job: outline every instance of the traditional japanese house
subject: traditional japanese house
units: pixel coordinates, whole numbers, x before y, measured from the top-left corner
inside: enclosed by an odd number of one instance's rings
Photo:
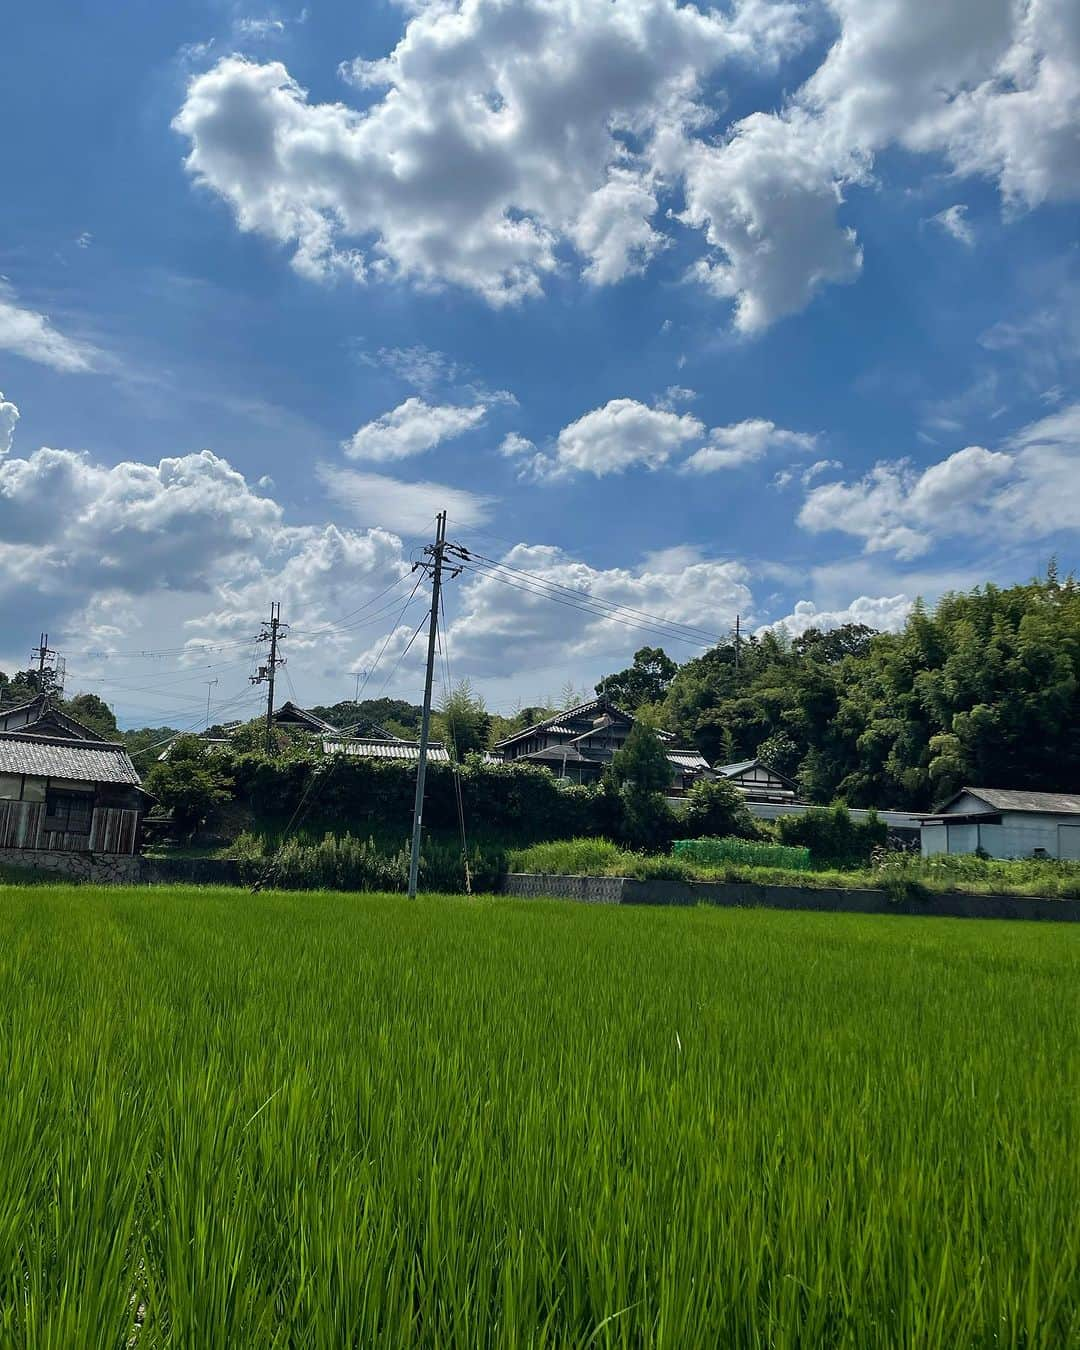
[[[132,854],[138,850],[140,818],[149,799],[141,789],[139,776],[124,746],[95,738],[60,737],[51,729],[38,732],[36,722],[24,731],[0,731],[0,849]]]
[[[543,765],[559,777],[582,783],[596,782],[627,739],[636,719],[605,699],[599,698],[558,713],[499,742],[494,748],[508,762],[523,761]],[[677,792],[688,788],[703,775],[712,775],[709,764],[696,749],[676,747],[673,733],[658,730],[659,739],[664,743],[672,773],[671,789]]]
[[[748,802],[773,802],[780,803],[796,801],[796,786],[793,781],[756,758],[715,766],[716,775],[728,779],[744,796]]]

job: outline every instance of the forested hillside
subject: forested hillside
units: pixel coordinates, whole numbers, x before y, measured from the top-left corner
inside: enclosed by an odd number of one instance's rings
[[[1003,589],[989,585],[943,598],[933,611],[917,605],[901,634],[877,634],[853,624],[825,634],[813,630],[792,641],[772,633],[742,641],[737,670],[734,643],[720,646],[678,668],[652,704],[639,705],[661,724],[695,742],[711,762],[725,762],[757,754],[796,779],[804,795],[816,801],[846,800],[849,804],[926,808],[946,797],[961,784],[1080,791],[1080,588],[1072,576],[1061,582],[1052,568],[1046,578]],[[647,648],[640,663],[656,671],[656,651]]]

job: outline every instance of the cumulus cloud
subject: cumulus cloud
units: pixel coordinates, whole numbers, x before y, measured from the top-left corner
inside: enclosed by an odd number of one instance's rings
[[[84,594],[95,587],[121,587],[134,594],[153,589],[205,590],[210,586],[214,568],[226,557],[263,544],[282,524],[281,506],[253,490],[240,473],[210,451],[163,459],[155,465],[129,461],[108,467],[70,450],[41,448],[26,458],[7,458],[0,462],[0,541],[22,547],[32,556],[45,589],[69,587]]]
[[[332,497],[341,503],[361,523],[412,534],[430,533],[436,514],[443,509],[456,524],[463,526],[482,524],[489,519],[492,499],[456,487],[428,481],[409,482],[378,474],[339,469],[323,464],[318,471],[320,479]]]
[[[810,629],[827,632],[847,624],[862,624],[879,631],[899,632],[912,608],[913,600],[905,594],[878,597],[860,596],[843,609],[821,610],[810,600],[797,601],[791,612],[783,618],[762,626],[757,630],[759,634],[782,628],[792,637],[799,637]]]
[[[346,62],[345,77],[375,98],[363,113],[341,104],[314,104],[281,63],[255,64],[230,56],[193,80],[174,125],[190,142],[186,165],[195,178],[230,203],[241,227],[295,247],[294,265],[308,276],[391,274],[428,286],[449,283],[472,289],[496,306],[540,294],[545,278],[560,268],[560,246],[574,249],[587,282],[604,285],[639,270],[666,241],[656,221],[667,165],[663,142],[711,116],[697,101],[703,82],[733,58],[770,64],[803,40],[804,27],[796,4],[743,0],[729,13],[659,0],[612,4],[605,0],[528,0],[508,8],[495,0],[466,0],[417,8],[396,48],[383,60]],[[369,255],[338,245],[350,238]]]
[[[932,222],[936,224],[947,234],[958,242],[968,247],[973,247],[975,242],[974,232],[966,217],[967,207],[962,204],[955,204],[931,217]]]
[[[772,421],[756,418],[712,429],[709,434],[709,444],[695,452],[686,461],[684,467],[687,471],[702,473],[737,467],[759,460],[771,453],[782,452],[794,455],[811,452],[816,448],[817,437],[811,434],[795,432],[778,427]]]
[[[822,287],[856,279],[863,256],[853,231],[837,218],[846,191],[871,181],[875,156],[890,146],[944,157],[957,172],[990,178],[1011,208],[1074,198],[1080,193],[1080,27],[1074,0],[827,0],[838,35],[816,71],[780,108],[751,112],[717,135],[721,98],[712,84],[734,60],[773,65],[807,39],[807,6],[744,0],[727,13],[664,0],[525,0],[509,8],[495,0],[416,4],[399,43],[385,59],[346,62],[343,73],[372,100],[362,112],[339,103],[312,103],[283,65],[227,58],[193,80],[174,126],[189,139],[188,170],[231,205],[240,226],[294,247],[294,265],[309,277],[393,275],[424,285],[463,285],[497,306],[536,296],[572,251],[587,283],[609,284],[643,269],[669,241],[662,198],[708,245],[691,274],[735,307],[735,326],[750,335],[807,305]],[[967,226],[958,207],[939,222],[961,239]]]
[[[126,461],[110,466],[70,450],[41,448],[26,458],[0,458],[0,635],[13,636],[47,622],[61,637],[66,627],[95,648],[130,649],[136,633],[153,630],[159,643],[175,650],[185,645],[193,657],[211,643],[254,634],[273,600],[280,600],[292,619],[290,650],[354,645],[363,614],[340,631],[327,629],[327,622],[363,606],[366,600],[411,573],[402,540],[386,530],[288,524],[281,506],[210,450],[166,458],[154,463]],[[96,673],[85,656],[77,664],[77,679]]]
[[[19,411],[17,406],[12,402],[5,400],[2,391],[0,391],[0,455],[6,455],[11,448],[13,442],[16,424],[19,418]]]
[[[988,534],[1009,538],[1044,538],[1056,532],[1080,529],[1080,404],[1074,404],[1017,432],[999,452],[971,445],[920,471],[908,460],[881,462],[856,483],[827,483],[809,491],[799,515],[799,524],[813,532],[838,530],[863,540],[867,552],[892,552],[901,559],[912,559],[926,553],[934,542],[947,536]]]
[[[650,407],[630,398],[619,398],[587,413],[560,431],[551,454],[534,456],[528,468],[537,476],[556,478],[587,472],[598,477],[622,472],[635,465],[658,469],[687,444],[701,439],[705,433],[704,423],[693,416]]]
[[[531,590],[514,589],[491,575],[471,575],[460,593],[460,612],[450,627],[450,642],[456,667],[482,677],[549,665],[553,649],[568,663],[586,663],[599,656],[631,650],[643,642],[665,641],[685,659],[700,649],[625,626],[619,621],[584,612],[589,597],[711,631],[723,632],[740,612],[744,618],[754,610],[746,568],[739,563],[705,558],[693,549],[670,550],[644,560],[638,567],[598,569],[551,546],[520,544],[501,557],[501,563],[552,583],[585,593],[580,608],[569,608]],[[635,619],[624,609],[623,619]]]
[[[323,526],[288,527],[280,534],[269,557],[217,586],[214,607],[187,622],[191,645],[245,635],[266,616],[271,600],[281,602],[282,612],[294,617],[290,624],[289,649],[293,652],[352,643],[358,631],[387,624],[385,606],[371,606],[365,611],[364,602],[396,578],[402,581],[411,573],[399,537],[383,529],[349,530],[331,524]],[[350,615],[348,627],[330,632],[321,620],[341,614]]]
[[[92,370],[97,353],[90,345],[71,339],[58,331],[44,314],[19,306],[10,288],[0,279],[0,349],[9,351],[28,360],[67,372],[86,372]]]
[[[416,396],[409,398],[397,407],[358,429],[344,444],[345,453],[351,458],[382,462],[398,460],[417,455],[482,424],[487,412],[486,406],[481,404],[471,407],[448,405],[431,405]]]

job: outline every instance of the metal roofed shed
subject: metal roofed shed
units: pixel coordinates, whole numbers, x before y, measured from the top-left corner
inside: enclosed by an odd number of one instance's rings
[[[983,853],[995,858],[1045,858],[1080,861],[1080,794],[973,787],[964,787],[935,812],[922,817],[921,850],[923,856]]]
[[[419,758],[419,742],[376,738],[342,738],[323,741],[323,752],[327,755],[343,754],[349,756],[417,762]],[[450,763],[449,753],[441,743],[428,742],[427,752],[428,762]]]

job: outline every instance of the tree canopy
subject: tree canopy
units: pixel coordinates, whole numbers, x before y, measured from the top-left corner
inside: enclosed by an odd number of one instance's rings
[[[805,797],[822,803],[840,799],[857,806],[929,808],[964,784],[1063,791],[1080,791],[1080,588],[1073,577],[1061,581],[1052,570],[1046,577],[1004,589],[990,585],[944,596],[933,611],[917,603],[901,633],[873,633],[861,625],[845,625],[826,634],[811,630],[793,641],[773,631],[743,641],[737,670],[733,643],[724,643],[679,667],[660,708],[660,724],[693,741],[712,763],[757,756],[795,779]]]

